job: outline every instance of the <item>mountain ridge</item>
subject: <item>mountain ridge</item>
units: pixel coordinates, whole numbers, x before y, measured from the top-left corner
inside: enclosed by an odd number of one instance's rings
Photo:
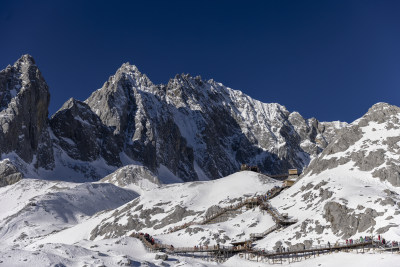
[[[125,62],[104,84],[101,88],[95,91],[84,101],[70,99],[54,114],[47,119],[48,101],[40,107],[46,107],[46,118],[40,119],[41,131],[43,136],[37,151],[36,162],[24,152],[19,153],[14,150],[1,151],[6,157],[11,152],[10,159],[24,176],[69,179],[100,179],[120,167],[131,164],[142,164],[166,180],[173,175],[177,180],[189,181],[220,178],[237,171],[242,163],[258,165],[263,172],[272,174],[283,173],[290,168],[304,169],[326,146],[343,123],[319,122],[316,118],[305,119],[297,112],[290,112],[282,105],[275,103],[267,104],[253,99],[240,91],[232,89],[212,80],[205,81],[199,76],[193,77],[187,74],[178,74],[166,84],[156,85],[134,65]],[[32,57],[25,54],[21,59],[30,62],[37,68]],[[39,88],[48,91],[48,87],[43,78]],[[28,107],[18,106],[20,110],[32,108]],[[12,99],[20,99],[19,93]],[[21,76],[25,75],[24,70],[20,70]]]

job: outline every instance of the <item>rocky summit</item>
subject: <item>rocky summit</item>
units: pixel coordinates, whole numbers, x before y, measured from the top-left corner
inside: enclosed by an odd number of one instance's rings
[[[49,89],[32,56],[24,55],[13,65],[0,72],[0,125],[0,136],[2,159],[8,159],[22,176],[72,180],[81,179],[97,180],[125,165],[134,164],[143,165],[165,182],[172,181],[190,181],[216,179],[236,172],[242,163],[257,165],[263,173],[274,174],[286,173],[289,168],[304,169],[331,141],[338,130],[347,124],[338,122],[319,122],[316,118],[306,119],[296,112],[289,112],[284,106],[274,103],[268,104],[255,100],[239,91],[233,90],[213,80],[205,80],[185,74],[177,75],[166,84],[155,85],[133,65],[126,63],[84,102],[70,98],[52,117],[48,119]]]
[[[0,149],[3,159],[8,158],[7,167],[14,164],[16,169],[25,174],[29,173],[29,169],[37,169],[42,168],[50,170],[55,167],[48,124],[48,109],[50,98],[49,89],[37,66],[33,58],[28,55],[23,55],[13,66],[9,66],[0,72]],[[1,180],[8,175],[8,171],[2,173]],[[4,165],[4,161],[0,164]]]

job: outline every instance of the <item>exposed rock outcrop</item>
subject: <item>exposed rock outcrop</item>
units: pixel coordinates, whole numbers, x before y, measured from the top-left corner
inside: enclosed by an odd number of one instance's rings
[[[327,202],[324,207],[325,212],[324,217],[329,223],[330,221],[330,226],[335,234],[342,237],[344,239],[354,236],[358,232],[363,232],[373,227],[376,223],[374,219],[379,216],[377,212],[371,208],[367,208],[364,212],[360,213],[355,213],[354,210],[348,208],[344,205],[342,205],[336,202]]]
[[[58,146],[72,158],[78,160],[90,162],[102,158],[110,165],[117,166],[121,166],[119,155],[121,151],[122,143],[113,133],[112,128],[103,125],[99,117],[85,103],[71,98],[53,115],[50,121],[50,125],[55,137],[52,142]]]
[[[11,162],[10,160],[6,159],[1,161],[0,162],[0,187],[1,187],[13,184],[17,182],[22,179],[22,175],[18,170]]]
[[[309,174],[314,175],[350,162],[352,162],[355,168],[367,172],[372,172],[373,176],[378,178],[383,181],[387,181],[396,186],[400,186],[400,165],[396,155],[400,154],[400,148],[398,144],[400,141],[400,108],[386,103],[377,103],[369,109],[365,115],[348,126],[340,130],[335,138],[325,149],[316,160],[311,163],[305,172],[305,175]]]
[[[9,66],[0,72],[0,151],[3,155],[12,154],[13,157],[22,160],[23,163],[33,165],[37,168],[51,169],[54,165],[54,160],[52,152],[52,145],[49,137],[47,119],[50,96],[47,84],[41,74],[32,57],[28,55],[23,55],[13,66]]]
[[[113,173],[100,180],[100,182],[107,182],[112,183],[120,187],[129,187],[133,185],[141,188],[147,190],[149,190],[161,185],[161,183],[157,176],[154,175],[147,167],[135,165],[128,165],[119,169]]]

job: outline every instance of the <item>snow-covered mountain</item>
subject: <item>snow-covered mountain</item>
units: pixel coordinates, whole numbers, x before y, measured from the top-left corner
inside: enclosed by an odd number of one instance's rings
[[[288,168],[302,169],[325,148],[337,131],[347,124],[338,122],[320,122],[315,119],[304,119],[299,113],[287,111],[285,107],[278,104],[266,104],[212,80],[207,81],[188,75],[177,75],[165,85],[155,85],[133,65],[123,64],[107,82],[83,102],[71,98],[48,120],[49,89],[31,55],[24,55],[13,65],[0,72],[1,147],[2,159],[9,159],[7,166],[14,165],[14,169],[0,175],[5,180],[8,175],[76,180],[80,178],[100,179],[120,167],[131,164],[139,164],[146,167],[164,181],[189,181],[215,179],[236,172],[242,163],[257,165],[263,172],[273,174],[285,173]]]
[[[335,122],[319,122],[315,119],[305,119],[295,111],[291,113],[279,104],[265,104],[211,80],[207,81],[187,75],[178,75],[166,85],[155,85],[133,65],[125,64],[98,90],[85,101],[70,99],[49,119],[47,114],[49,90],[32,57],[26,55],[0,73],[0,240],[0,263],[9,266],[119,266],[178,266],[211,265],[199,259],[174,256],[168,263],[153,259],[155,254],[147,252],[140,241],[128,236],[134,232],[148,232],[159,242],[176,246],[206,246],[218,244],[227,245],[233,240],[247,240],[255,233],[268,233],[253,243],[256,248],[273,250],[282,245],[291,249],[379,234],[390,240],[400,240],[400,108],[384,103],[373,105],[364,116],[350,124]],[[288,168],[299,168],[304,172],[294,185],[282,191],[268,202],[280,214],[287,213],[293,224],[281,226],[271,214],[253,203],[254,196],[260,196],[283,183],[263,174],[247,171],[237,172],[241,163],[257,164],[264,173],[286,173]],[[357,259],[361,265],[377,266],[376,255],[369,254],[362,258],[350,253],[323,258],[336,263]],[[236,256],[226,261],[225,266],[254,266],[249,261]],[[379,254],[379,262],[391,266],[398,261],[398,257]],[[322,264],[317,258],[309,262]]]
[[[258,247],[272,249],[282,243],[286,246],[295,246],[301,244],[308,246],[315,244],[379,234],[383,235],[387,238],[397,240],[400,236],[400,192],[398,180],[400,121],[400,108],[384,103],[377,103],[365,115],[339,131],[322,153],[312,161],[297,183],[271,200],[272,206],[298,220],[296,224],[272,233],[258,242]],[[225,221],[211,225],[194,225],[173,233],[167,233],[170,228],[194,221],[199,222],[209,213],[231,204],[235,204],[244,197],[263,193],[281,183],[262,175],[249,172],[241,172],[212,182],[198,182],[173,185],[154,190],[127,204],[120,211],[110,211],[108,216],[92,230],[90,235],[92,239],[124,236],[132,231],[146,231],[157,235],[161,241],[173,240],[180,245],[187,246],[219,242],[223,243],[237,237],[249,238],[250,233],[259,233],[275,224],[269,215],[260,216],[260,211],[250,211],[234,213]],[[263,183],[257,184],[259,178]]]
[[[398,240],[400,236],[400,191],[399,174],[400,108],[384,103],[378,103],[371,107],[365,115],[341,130],[333,140],[317,158],[313,160],[296,184],[271,201],[273,205],[298,218],[299,223],[287,228],[283,232],[270,235],[258,245],[262,247],[280,242],[303,242],[308,240],[309,244],[319,242],[323,243],[327,240],[344,239],[380,234],[392,240]]]

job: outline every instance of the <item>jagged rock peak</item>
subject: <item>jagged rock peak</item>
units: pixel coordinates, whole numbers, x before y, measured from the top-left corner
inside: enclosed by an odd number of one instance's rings
[[[24,54],[26,55],[22,55],[15,63],[14,66],[18,64],[23,64],[36,65],[34,58],[30,55],[28,54]]]
[[[365,115],[366,116],[373,120],[383,120],[384,118],[385,117],[399,113],[400,113],[400,108],[396,106],[383,102],[379,102],[379,103],[374,104],[368,111]],[[376,115],[374,116],[370,117],[372,116],[370,115]]]
[[[24,55],[12,65],[0,72],[0,113],[0,152],[5,153],[15,152],[16,156],[26,162],[33,163],[37,166],[44,167],[50,166],[52,160],[50,144],[48,140],[47,129],[47,121],[50,96],[48,87],[32,56],[28,55]],[[42,162],[43,159],[48,163]]]
[[[320,155],[310,164],[305,173],[318,174],[341,165],[349,164],[351,168],[360,170],[383,181],[387,181],[394,186],[400,186],[400,171],[397,161],[397,156],[400,152],[399,146],[394,144],[400,142],[399,132],[400,130],[400,108],[386,103],[377,103],[371,107],[365,115],[339,131],[333,140]]]
[[[75,107],[79,109],[84,108],[88,108],[89,110],[89,106],[85,103],[81,101],[77,100],[73,98],[69,98],[71,99],[68,99],[56,113],[57,113],[63,110],[67,109],[71,109]],[[55,115],[54,113],[53,117]]]
[[[151,81],[146,74],[141,73],[138,68],[134,65],[132,65],[128,62],[124,63],[123,63],[113,76],[111,76],[108,82],[112,82],[113,83],[118,82],[121,80],[126,80],[131,81],[132,85],[143,88],[143,89],[147,87],[153,87],[154,85]]]
[[[124,62],[118,70],[119,71],[123,71],[132,72],[140,74],[142,74],[139,70],[136,65],[133,65],[128,62],[125,63]]]
[[[381,110],[392,108],[396,108],[399,109],[399,107],[395,106],[385,102],[379,102],[377,103],[372,106],[371,107],[368,111]]]

